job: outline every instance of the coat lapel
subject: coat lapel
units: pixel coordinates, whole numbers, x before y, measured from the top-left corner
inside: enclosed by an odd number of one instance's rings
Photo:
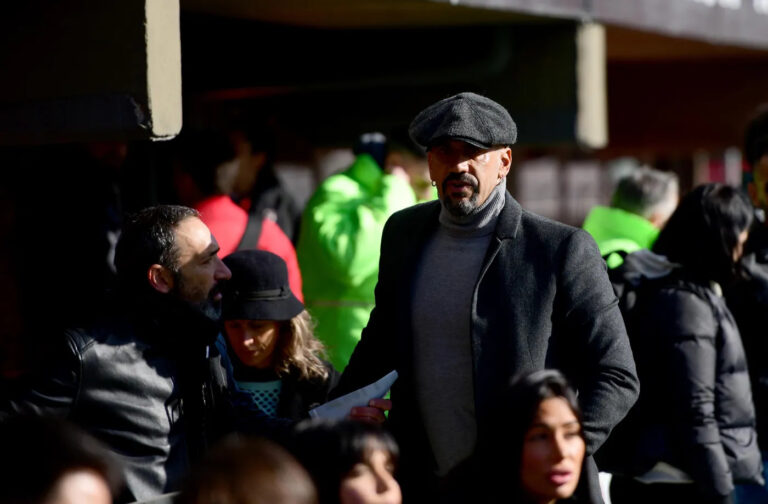
[[[518,232],[522,214],[522,209],[507,191],[505,195],[505,202],[483,262],[473,294],[472,300],[470,329],[474,376],[475,408],[479,420],[485,417],[492,402],[489,398],[497,397],[499,388],[506,384],[508,371],[516,356],[509,350],[508,339],[499,325],[500,320],[507,320],[511,315],[507,309],[510,296],[519,295],[504,288],[499,276],[508,275],[516,266],[511,263],[513,248],[519,244]]]
[[[508,240],[513,240],[517,234],[522,214],[522,209],[518,202],[507,192],[505,192],[505,203],[497,222],[493,237],[485,256],[472,297],[472,319],[470,324],[472,340],[473,361],[476,377],[478,371],[479,359],[484,341],[487,337],[488,333],[487,321],[478,317],[477,303],[493,302],[493,300],[479,300],[479,294],[486,275],[493,272],[492,266],[502,248]]]

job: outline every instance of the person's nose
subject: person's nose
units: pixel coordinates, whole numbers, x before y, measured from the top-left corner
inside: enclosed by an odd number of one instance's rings
[[[243,332],[242,339],[244,346],[248,347],[249,348],[253,347],[256,343],[256,339],[251,331],[245,331]]]
[[[381,471],[376,471],[375,475],[376,479],[376,488],[377,494],[383,494],[392,493],[396,492],[396,488],[399,486],[393,475],[387,470]]]
[[[231,271],[221,259],[217,257],[217,266],[216,270],[214,274],[214,277],[217,281],[228,280],[232,277]]]
[[[568,452],[568,444],[566,439],[561,436],[554,437],[552,444],[552,452],[553,458],[557,461],[561,460],[565,458]]]

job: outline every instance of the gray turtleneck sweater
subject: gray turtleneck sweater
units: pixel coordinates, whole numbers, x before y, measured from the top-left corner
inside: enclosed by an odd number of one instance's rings
[[[492,192],[486,201],[467,217],[454,217],[443,207],[439,218],[440,224],[436,233],[427,244],[416,274],[414,288],[413,323],[416,392],[427,434],[436,458],[438,475],[443,476],[471,455],[475,447],[477,437],[474,404],[474,383],[471,344],[471,308],[475,285],[499,215],[504,205],[506,185],[504,179]]]

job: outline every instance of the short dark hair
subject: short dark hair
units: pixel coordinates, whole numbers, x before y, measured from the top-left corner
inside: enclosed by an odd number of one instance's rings
[[[678,179],[675,173],[669,172],[664,172],[647,167],[641,167],[633,170],[630,174],[619,181],[612,197],[611,206],[640,216],[647,219],[663,205],[671,203],[668,215],[672,213],[677,199],[670,201],[673,189],[676,196],[678,189]]]
[[[707,281],[713,280],[722,283],[732,278],[736,271],[733,259],[733,252],[738,242],[739,235],[751,226],[753,218],[753,209],[747,196],[738,189],[721,183],[709,183],[697,187],[682,199],[676,210],[662,230],[652,250],[667,257],[670,261],[682,265],[687,272],[697,278]]]
[[[210,451],[188,480],[177,502],[181,504],[268,504],[282,502],[289,502],[293,504],[314,504],[318,503],[316,490],[308,473],[285,449],[265,439],[251,439],[239,437],[230,437],[223,440]]]
[[[47,502],[61,477],[72,470],[91,470],[102,478],[111,492],[113,500],[117,497],[123,483],[121,467],[115,457],[98,441],[78,428],[60,419],[21,415],[7,418],[0,425],[0,443],[3,455],[0,459],[0,472],[3,476],[3,482],[0,486],[0,502],[7,504],[40,504]]]
[[[361,133],[355,141],[352,151],[355,156],[366,154],[372,157],[379,167],[383,169],[385,165],[385,161],[388,150],[387,138],[382,132],[376,131]]]
[[[176,228],[181,221],[190,217],[199,217],[199,213],[191,208],[178,205],[157,205],[142,210],[129,216],[125,222],[116,248],[115,261],[118,277],[122,287],[141,290],[149,287],[146,274],[152,264],[159,264],[178,274],[178,251],[175,232]]]
[[[762,104],[757,110],[747,127],[744,139],[744,154],[747,162],[752,168],[764,155],[768,154],[768,104]]]
[[[294,452],[299,460],[310,473],[317,487],[321,504],[338,503],[341,482],[356,464],[366,461],[372,451],[378,449],[386,451],[390,456],[392,464],[396,464],[399,456],[399,450],[393,436],[379,426],[358,421],[348,420],[337,421],[319,420],[308,420],[297,426],[294,442]]]

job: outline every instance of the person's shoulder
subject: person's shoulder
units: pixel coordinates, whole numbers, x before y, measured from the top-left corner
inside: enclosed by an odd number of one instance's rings
[[[548,232],[569,234],[580,229],[564,223],[535,213],[522,208],[521,224],[534,228],[541,229]]]
[[[328,373],[328,377],[326,381],[328,384],[330,389],[336,386],[340,378],[341,374],[333,365],[333,364],[328,361],[321,359],[321,361]]]
[[[278,223],[267,216],[261,217],[261,229],[262,229],[256,248],[258,249],[272,251],[270,245],[276,246],[281,250],[291,244],[290,240]]]
[[[104,303],[103,310],[97,315],[79,324],[73,325],[64,329],[64,334],[67,340],[71,342],[72,348],[81,354],[86,352],[95,345],[101,344],[113,346],[117,346],[134,343],[137,339],[135,318],[123,307],[119,306],[116,301]]]
[[[440,203],[437,199],[432,201],[418,203],[400,210],[392,214],[388,221],[388,225],[393,226],[401,226],[410,224],[414,224],[433,217],[437,218],[440,211]]]
[[[356,195],[362,191],[360,182],[350,175],[349,169],[333,173],[320,182],[311,200],[320,199],[343,195]]]
[[[290,383],[291,387],[295,387],[303,393],[309,396],[321,396],[323,403],[327,398],[328,392],[337,385],[341,375],[334,367],[331,363],[321,358],[320,361],[327,374],[323,376],[315,374],[307,378],[302,376],[298,368],[292,366],[288,373],[280,378],[284,384]]]
[[[555,245],[561,244],[566,241],[573,246],[596,248],[594,240],[589,233],[584,230],[523,209],[521,217],[521,232],[530,236],[535,236],[540,240]]]
[[[74,349],[83,354],[87,352],[97,345],[108,345],[112,346],[123,345],[132,343],[135,339],[132,332],[127,329],[127,322],[121,323],[117,320],[100,320],[91,323],[67,328],[64,332],[65,335],[72,344]]]
[[[660,317],[675,334],[708,334],[715,323],[715,304],[720,304],[720,298],[716,292],[717,288],[700,283],[672,276],[660,285],[655,295],[653,307],[655,315]]]

